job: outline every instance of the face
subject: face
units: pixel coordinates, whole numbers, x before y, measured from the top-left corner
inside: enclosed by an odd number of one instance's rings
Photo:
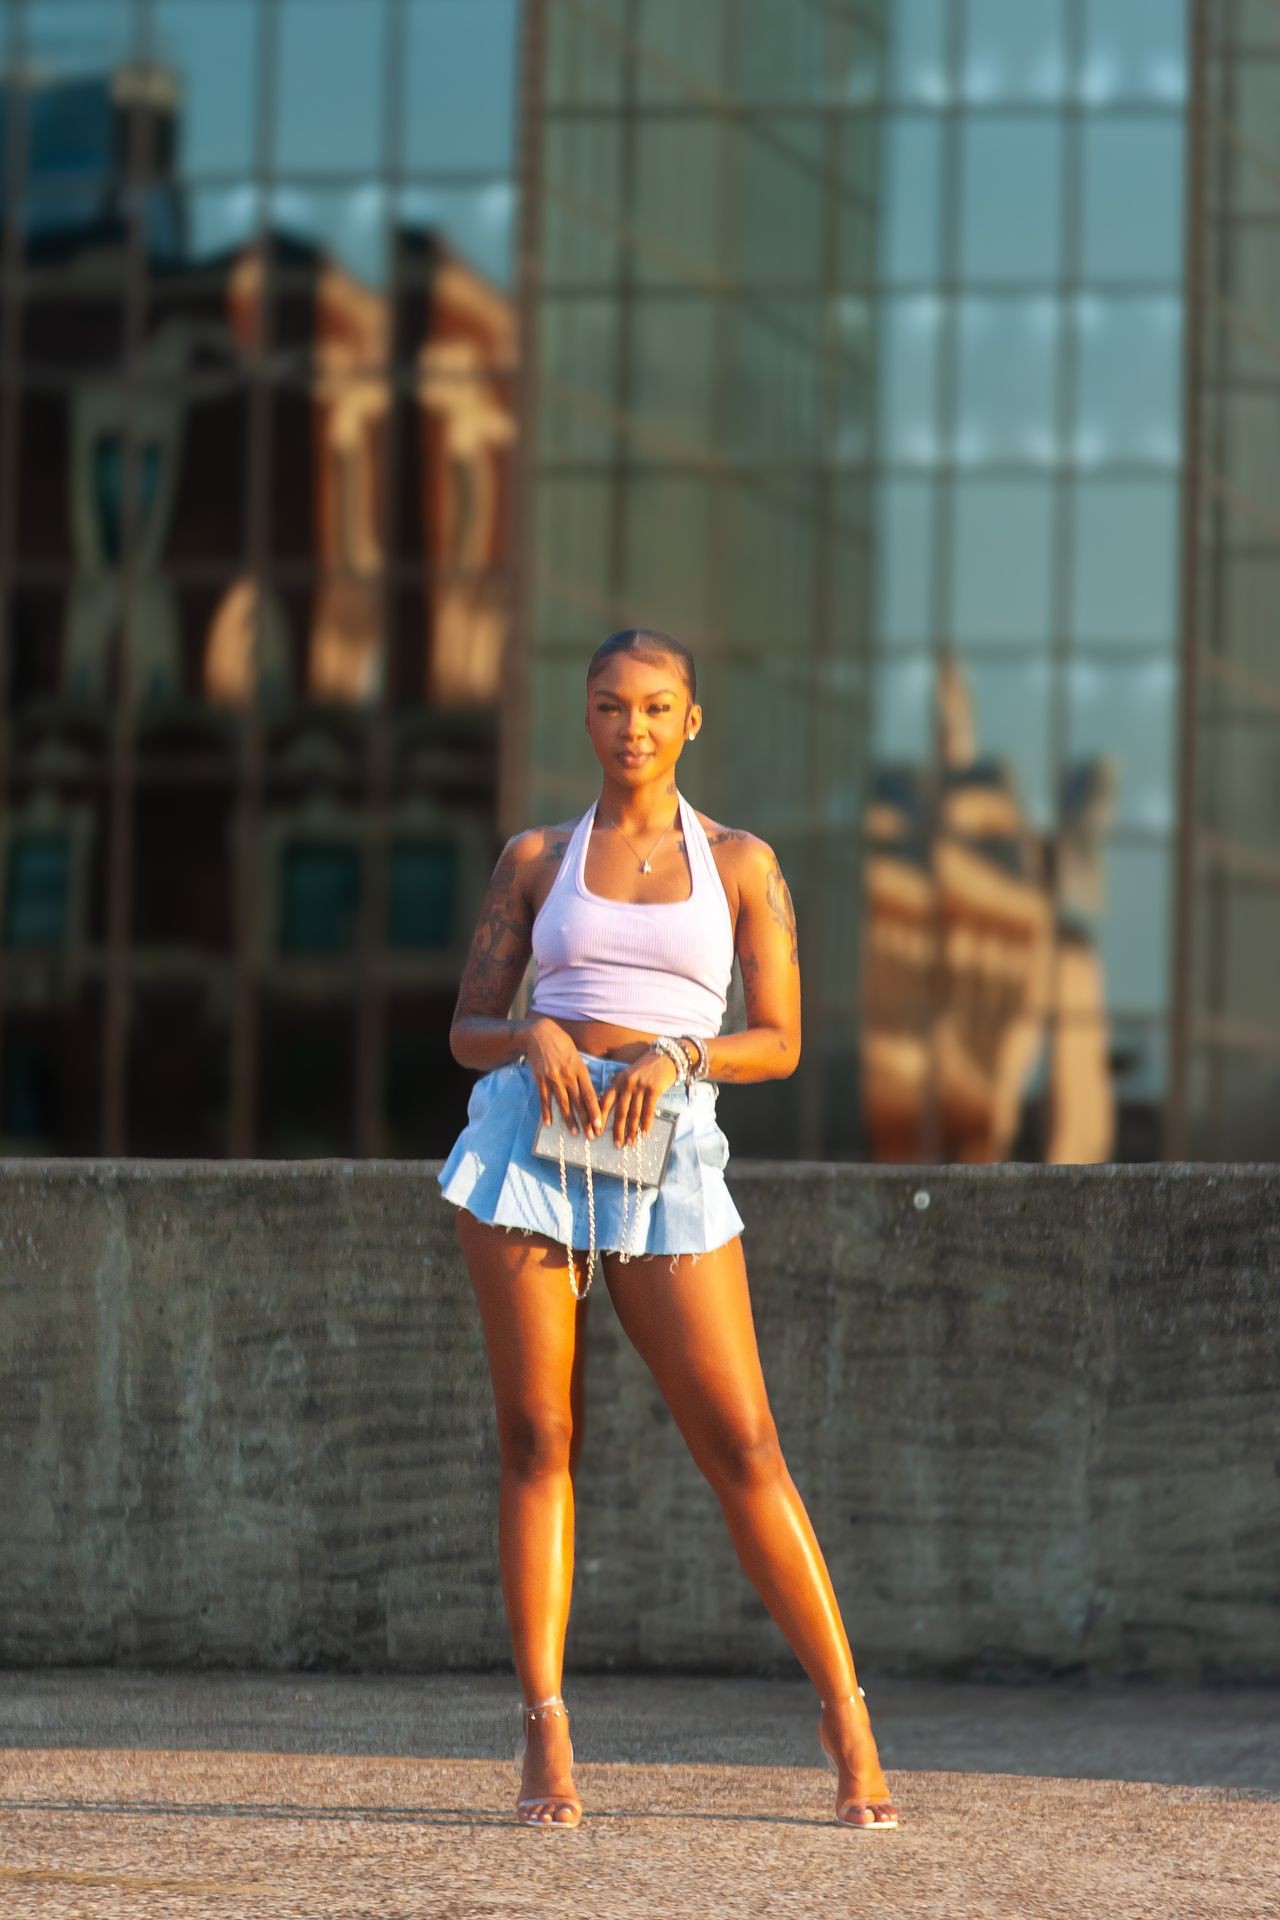
[[[701,708],[689,701],[687,688],[677,663],[666,654],[645,658],[623,653],[614,655],[587,687],[586,725],[595,753],[605,771],[618,782],[638,786],[654,780],[673,769],[690,735],[701,727]]]

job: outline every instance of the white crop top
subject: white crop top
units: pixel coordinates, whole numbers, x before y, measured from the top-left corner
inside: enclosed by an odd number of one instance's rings
[[[686,899],[663,904],[613,901],[590,892],[585,885],[586,856],[595,814],[595,802],[577,823],[553,884],[531,928],[536,977],[530,1011],[560,1018],[599,1021],[653,1033],[689,1033],[705,1039],[717,1035],[723,1021],[734,956],[733,928],[728,900],[703,827],[682,795],[678,795],[679,815],[692,876],[692,891]]]

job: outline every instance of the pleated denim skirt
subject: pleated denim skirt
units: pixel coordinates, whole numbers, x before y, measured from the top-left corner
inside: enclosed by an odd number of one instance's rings
[[[444,1197],[487,1223],[535,1232],[585,1250],[589,1236],[586,1173],[578,1167],[567,1167],[568,1212],[561,1192],[559,1163],[534,1157],[531,1146],[541,1117],[536,1079],[526,1062],[512,1062],[482,1076],[471,1091],[467,1120],[438,1177]],[[624,1221],[622,1180],[607,1173],[593,1176],[597,1247],[606,1250],[673,1255],[707,1253],[741,1233],[744,1226],[724,1179],[729,1143],[716,1122],[717,1088],[708,1081],[668,1089],[658,1100],[658,1110],[675,1115],[676,1123],[664,1178],[660,1187],[628,1188],[633,1216]],[[583,1054],[598,1097],[623,1066],[621,1062]]]

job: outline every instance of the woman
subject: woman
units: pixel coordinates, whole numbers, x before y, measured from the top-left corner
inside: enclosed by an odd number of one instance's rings
[[[499,1539],[502,1585],[524,1704],[525,1753],[517,1817],[527,1825],[574,1827],[581,1817],[561,1682],[573,1563],[574,1474],[581,1435],[585,1306],[596,1246],[620,1322],[653,1374],[697,1463],[718,1496],[742,1565],[820,1694],[819,1742],[838,1777],[837,1819],[863,1830],[897,1825],[827,1567],[780,1450],[758,1358],[737,1211],[722,1178],[728,1145],[715,1122],[715,1082],[744,1083],[790,1076],[800,1053],[800,989],[794,913],[785,880],[769,846],[693,812],[676,788],[675,766],[702,726],[692,657],[669,635],[630,630],[610,635],[588,664],[586,727],[603,775],[599,800],[576,822],[516,834],[497,862],[475,934],[450,1033],[458,1062],[481,1071],[464,1128],[441,1174],[480,1309],[496,1401],[501,1465]],[[533,1155],[533,1134],[553,1121],[574,1140],[637,1151],[663,1112],[676,1119],[662,1184],[644,1187]],[[747,1029],[719,1036],[735,952],[745,988]],[[538,970],[528,1018],[508,1018],[531,951]]]

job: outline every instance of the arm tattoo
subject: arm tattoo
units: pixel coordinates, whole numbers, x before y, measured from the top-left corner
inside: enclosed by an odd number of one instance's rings
[[[728,829],[719,829],[707,835],[708,842],[713,847],[733,841],[743,840],[749,837],[746,833],[740,830]]]
[[[775,856],[773,866],[766,880],[766,896],[768,905],[777,925],[788,937],[790,944],[790,960],[792,965],[798,965],[797,927],[792,899],[786,882]]]
[[[454,1019],[477,1013],[502,1018],[507,1014],[527,958],[530,916],[517,888],[515,857],[508,847],[500,859],[489,884],[459,990]]]

